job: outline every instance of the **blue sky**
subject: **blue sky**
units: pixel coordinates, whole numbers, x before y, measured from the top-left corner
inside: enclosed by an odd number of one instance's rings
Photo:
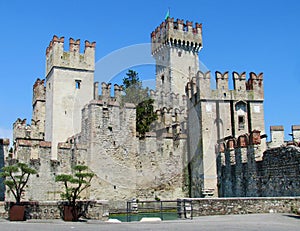
[[[76,39],[97,41],[96,61],[100,59],[114,51],[132,45],[150,42],[150,32],[163,21],[168,8],[171,8],[171,17],[203,23],[203,48],[200,53],[200,60],[214,73],[215,71],[264,72],[266,132],[270,125],[285,125],[286,134],[290,132],[290,126],[294,124],[300,124],[300,106],[298,94],[300,83],[300,30],[300,0],[271,1],[253,0],[249,1],[231,0],[225,1],[221,0],[161,1],[156,0],[148,1],[100,1],[59,0],[44,1],[0,0],[0,9],[1,32],[0,41],[0,76],[1,80],[0,89],[1,104],[0,123],[0,137],[10,136],[12,125],[17,118],[31,118],[32,85],[37,78],[45,78],[45,50],[54,34],[67,38],[72,37]],[[144,73],[139,69],[141,75],[155,75],[153,66]]]

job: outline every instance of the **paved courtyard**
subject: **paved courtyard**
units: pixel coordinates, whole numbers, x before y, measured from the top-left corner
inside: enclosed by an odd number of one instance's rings
[[[34,221],[32,220],[24,222],[11,222],[4,220],[0,220],[0,231],[27,231],[32,230],[51,231],[49,230],[62,231],[69,230],[76,231],[83,230],[87,231],[100,230],[122,231],[129,230],[144,230],[148,231],[153,230],[181,230],[188,231],[192,230],[211,231],[219,230],[223,231],[232,230],[230,231],[239,230],[249,230],[253,231],[257,230],[262,231],[289,231],[300,230],[300,216],[289,214],[255,214],[251,215],[238,215],[216,216],[210,216],[194,218],[194,220],[182,220],[147,223],[134,222],[130,223],[122,223],[116,224],[103,222],[93,221],[73,223],[74,222],[64,222],[60,220],[40,221]]]

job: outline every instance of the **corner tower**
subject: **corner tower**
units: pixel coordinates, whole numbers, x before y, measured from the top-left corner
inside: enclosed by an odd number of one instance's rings
[[[151,34],[152,54],[156,61],[156,92],[173,93],[181,95],[185,95],[185,84],[194,76],[195,76],[199,69],[199,63],[198,52],[202,47],[202,24],[196,23],[194,27],[192,22],[180,20],[174,21],[174,18],[169,18],[160,24]]]
[[[46,107],[45,130],[45,141],[52,141],[52,159],[57,159],[57,146],[58,142],[64,142],[71,136],[80,132],[81,128],[81,111],[88,102],[93,99],[93,93],[95,57],[95,42],[91,43],[85,40],[85,45],[84,54],[80,53],[80,40],[69,39],[69,51],[64,51],[64,37],[59,38],[54,35],[46,51]]]

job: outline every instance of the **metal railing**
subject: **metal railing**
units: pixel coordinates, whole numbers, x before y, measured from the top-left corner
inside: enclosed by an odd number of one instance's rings
[[[193,209],[192,200],[185,199],[171,200],[165,200],[145,201],[141,201],[133,199],[133,200],[127,202],[127,222],[136,221],[144,217],[158,217],[162,220],[187,219],[193,219]]]

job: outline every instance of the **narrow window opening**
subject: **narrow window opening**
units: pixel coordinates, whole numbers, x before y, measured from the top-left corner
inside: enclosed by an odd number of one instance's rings
[[[162,75],[161,78],[161,83],[164,84],[164,75]]]
[[[80,89],[81,85],[81,80],[75,80],[75,87],[76,89]]]
[[[238,129],[240,130],[244,130],[245,128],[245,120],[244,116],[238,116]]]
[[[180,50],[178,53],[178,57],[181,57],[182,53]]]

